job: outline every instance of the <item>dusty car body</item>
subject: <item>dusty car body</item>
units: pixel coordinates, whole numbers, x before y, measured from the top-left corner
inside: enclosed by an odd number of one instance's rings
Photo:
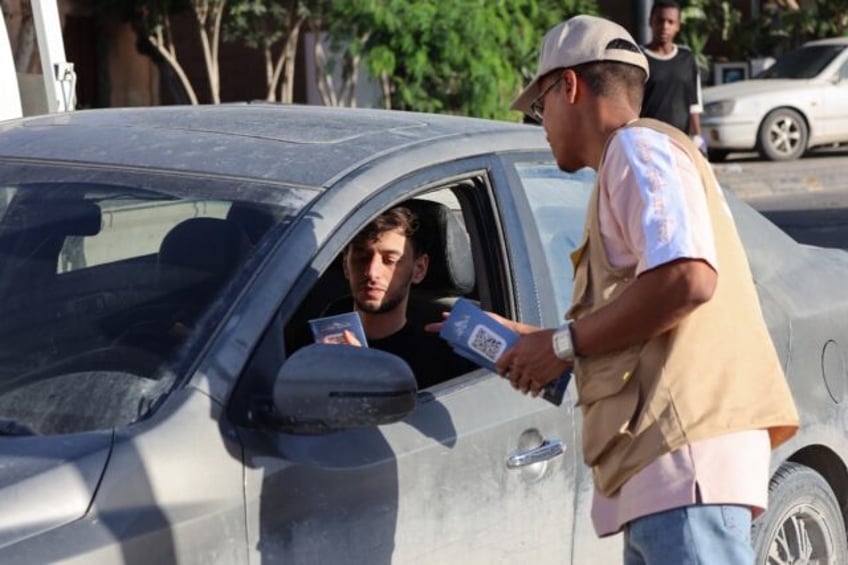
[[[0,561],[14,563],[465,563],[615,563],[620,561],[620,538],[598,540],[590,526],[591,474],[581,462],[579,410],[575,409],[573,383],[561,407],[518,394],[501,378],[480,368],[420,391],[406,363],[377,350],[310,344],[307,322],[348,292],[337,259],[348,240],[381,211],[414,197],[448,209],[443,230],[461,228],[462,237],[431,251],[431,273],[414,291],[416,324],[434,319],[460,294],[509,317],[549,328],[559,323],[571,297],[569,251],[579,242],[593,172],[561,173],[555,166],[540,127],[425,114],[265,105],[96,110],[0,123],[0,425]],[[847,253],[800,245],[746,205],[730,197],[769,326],[803,417],[802,431],[773,454],[772,509],[757,522],[754,534],[760,558],[846,561],[846,540],[842,509],[848,506],[845,339],[848,309],[843,289],[848,270]]]
[[[809,148],[825,145],[848,143],[848,37],[810,41],[796,50],[783,55],[769,68],[753,79],[709,87],[703,90],[704,112],[700,118],[711,160],[722,160],[732,151],[758,151],[765,160],[789,160],[798,158]]]

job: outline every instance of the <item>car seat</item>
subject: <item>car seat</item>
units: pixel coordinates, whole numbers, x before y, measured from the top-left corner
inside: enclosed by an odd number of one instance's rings
[[[178,323],[189,330],[207,308],[222,286],[242,262],[251,247],[248,237],[238,225],[225,219],[199,217],[185,220],[172,228],[162,241],[157,255],[156,276],[159,298],[134,313],[130,328],[119,338],[118,343],[132,345],[165,354],[183,336],[174,334],[174,326]]]
[[[411,210],[418,217],[420,237],[425,251],[429,256],[429,266],[427,274],[423,280],[412,288],[407,313],[409,323],[421,326],[429,322],[440,321],[442,312],[449,311],[458,297],[471,294],[474,290],[476,281],[473,259],[468,235],[457,214],[442,203],[421,199],[411,199],[400,204]]]

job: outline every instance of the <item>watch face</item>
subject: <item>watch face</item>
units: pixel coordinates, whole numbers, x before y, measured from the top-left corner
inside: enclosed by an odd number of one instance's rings
[[[554,351],[557,357],[561,359],[566,359],[573,356],[573,348],[569,329],[565,328],[555,332],[553,341]]]

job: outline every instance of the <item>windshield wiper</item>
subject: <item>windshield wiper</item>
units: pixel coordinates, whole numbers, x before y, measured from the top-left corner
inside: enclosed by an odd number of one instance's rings
[[[33,429],[25,424],[20,423],[10,419],[0,417],[0,436],[16,436],[39,435]]]

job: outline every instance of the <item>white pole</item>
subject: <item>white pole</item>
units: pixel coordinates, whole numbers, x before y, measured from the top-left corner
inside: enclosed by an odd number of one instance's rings
[[[73,110],[75,106],[75,90],[76,76],[73,69],[73,64],[66,61],[59,14],[56,0],[31,0],[34,21],[40,56],[49,112],[61,112]]]
[[[15,66],[10,43],[4,17],[0,23],[0,120],[18,118],[22,116],[22,109]],[[0,17],[3,13],[0,9]]]

